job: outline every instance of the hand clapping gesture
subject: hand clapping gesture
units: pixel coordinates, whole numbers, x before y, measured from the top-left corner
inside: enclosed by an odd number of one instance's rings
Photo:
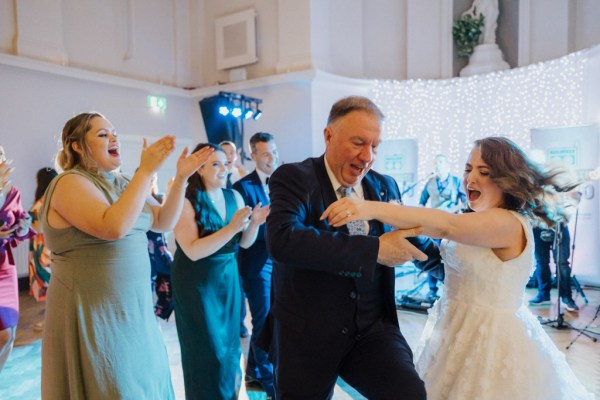
[[[177,162],[177,177],[183,181],[185,181],[205,163],[213,152],[214,150],[209,147],[205,147],[193,153],[188,156],[188,148],[186,147],[183,151],[179,158]]]
[[[139,170],[144,171],[149,175],[156,173],[170,154],[171,154],[175,147],[175,136],[171,135],[166,135],[150,145],[148,145],[148,141],[144,137]]]
[[[251,219],[250,222],[259,225],[263,224],[265,222],[268,215],[270,211],[270,205],[262,206],[261,202],[258,202],[252,211]]]
[[[252,215],[252,211],[249,206],[245,206],[235,212],[230,221],[228,225],[233,229],[235,233],[239,232],[245,229],[250,221],[250,216]]]

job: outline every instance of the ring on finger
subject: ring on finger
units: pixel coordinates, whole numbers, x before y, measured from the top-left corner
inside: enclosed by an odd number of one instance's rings
[[[347,217],[350,217],[352,215],[351,211],[347,210],[346,213]]]

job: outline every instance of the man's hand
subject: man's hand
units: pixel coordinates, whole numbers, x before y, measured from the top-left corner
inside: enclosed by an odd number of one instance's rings
[[[410,228],[412,229],[397,230],[383,234],[379,238],[379,249],[377,261],[380,264],[390,267],[394,267],[415,259],[422,261],[427,260],[427,256],[406,240],[406,237],[412,237],[421,234],[423,230],[422,227]]]

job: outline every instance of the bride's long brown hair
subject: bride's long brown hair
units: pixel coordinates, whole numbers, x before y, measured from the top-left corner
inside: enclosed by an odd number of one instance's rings
[[[560,193],[572,191],[581,183],[569,178],[567,169],[558,167],[547,170],[530,160],[524,152],[512,141],[504,137],[489,137],[474,141],[474,145],[480,149],[482,160],[489,166],[491,180],[502,190],[504,197],[503,207],[507,209],[517,211],[534,219],[541,220],[548,226],[553,226],[555,222],[563,220],[564,216],[560,197]]]

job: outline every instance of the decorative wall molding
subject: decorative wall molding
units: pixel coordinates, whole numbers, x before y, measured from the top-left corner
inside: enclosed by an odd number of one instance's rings
[[[112,85],[136,89],[151,91],[157,94],[171,95],[175,96],[188,97],[188,91],[184,89],[171,86],[163,85],[127,78],[119,77],[107,74],[85,70],[77,68],[59,65],[48,62],[36,60],[30,58],[5,54],[0,54],[0,66],[4,65],[34,71],[48,73],[71,78]]]
[[[27,38],[20,35],[18,36],[16,51],[18,55],[26,57],[33,57],[37,59],[55,63],[64,66],[68,65],[68,57],[63,46],[52,41],[48,41],[37,37],[35,38]]]

